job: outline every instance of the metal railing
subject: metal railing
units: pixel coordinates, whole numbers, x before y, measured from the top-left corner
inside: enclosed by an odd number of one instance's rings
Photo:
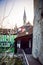
[[[29,65],[29,63],[25,53],[23,49],[22,51],[23,55],[23,58],[25,65]]]

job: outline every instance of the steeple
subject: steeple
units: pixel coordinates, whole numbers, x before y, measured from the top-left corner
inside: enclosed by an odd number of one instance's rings
[[[26,22],[26,13],[24,8],[24,11],[23,20],[24,26]]]

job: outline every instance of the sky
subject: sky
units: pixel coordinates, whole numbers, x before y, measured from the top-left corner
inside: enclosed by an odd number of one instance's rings
[[[0,27],[5,28],[9,28],[14,29],[15,25],[17,25],[17,27],[21,27],[23,24],[23,18],[24,10],[25,8],[26,16],[26,22],[30,21],[29,22],[33,25],[34,13],[34,11],[33,0],[0,0]]]

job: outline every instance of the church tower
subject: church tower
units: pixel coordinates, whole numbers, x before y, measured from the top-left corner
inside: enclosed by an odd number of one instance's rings
[[[26,13],[24,8],[24,10],[23,20],[24,26],[26,23]]]

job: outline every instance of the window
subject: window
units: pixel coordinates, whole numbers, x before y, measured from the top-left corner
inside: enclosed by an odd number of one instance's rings
[[[17,44],[17,48],[20,48],[21,41],[18,41]]]

